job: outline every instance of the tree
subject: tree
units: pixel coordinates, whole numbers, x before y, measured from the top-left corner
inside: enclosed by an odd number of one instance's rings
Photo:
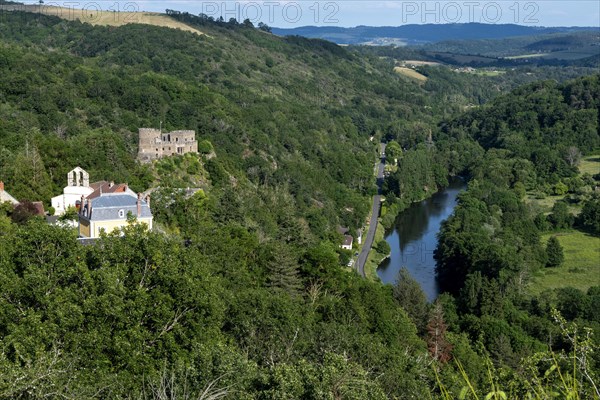
[[[291,294],[296,294],[301,287],[301,283],[298,273],[298,262],[290,246],[282,244],[274,244],[268,249],[267,272],[268,270],[267,284],[269,287],[283,290]]]
[[[393,296],[396,301],[408,314],[417,327],[420,333],[424,333],[428,310],[427,301],[425,294],[420,285],[410,274],[406,267],[402,267],[399,272],[393,291]]]
[[[271,29],[268,25],[262,22],[259,22],[258,25],[259,30],[266,32],[271,33],[272,30]]]
[[[198,142],[198,151],[202,154],[209,154],[213,152],[214,150],[212,143],[208,140],[203,140]]]
[[[37,215],[37,209],[35,205],[31,202],[27,201],[24,201],[17,205],[11,215],[11,218],[14,223],[21,224],[25,224],[28,220]]]
[[[546,250],[547,256],[547,262],[546,267],[557,267],[561,265],[564,260],[564,256],[563,249],[558,240],[554,235],[548,239]]]
[[[60,221],[64,221],[68,220],[77,221],[78,217],[78,213],[77,209],[73,206],[69,206],[66,210],[59,218]]]
[[[33,201],[51,198],[53,194],[52,187],[52,182],[50,177],[44,164],[42,156],[37,147],[26,142],[24,150],[16,156],[9,170],[12,174],[11,181],[15,182],[10,186],[14,187],[14,194],[20,199],[25,199]]]
[[[377,243],[377,247],[376,248],[379,253],[388,255],[391,251],[391,249],[389,245],[386,240],[382,240]]]
[[[513,189],[517,195],[520,199],[523,199],[526,195],[527,194],[525,186],[522,182],[519,181],[514,184]]]
[[[560,230],[561,229],[568,229],[572,227],[573,221],[573,216],[569,213],[567,203],[563,201],[559,201],[554,204],[551,214],[548,217],[549,222],[553,225],[554,229]]]
[[[399,142],[397,142],[393,140],[387,144],[385,152],[386,152],[386,156],[391,160],[395,162],[395,160],[400,159],[402,155],[402,149],[398,143]]]
[[[568,163],[571,167],[575,167],[579,165],[581,158],[582,154],[578,148],[574,146],[570,146],[566,151],[565,158]]]
[[[447,327],[444,320],[442,304],[436,302],[432,310],[427,326],[427,343],[429,352],[432,357],[442,363],[448,362],[451,358],[452,345],[446,338],[446,333]]]
[[[586,229],[588,229],[593,233],[600,236],[600,200],[596,199],[588,201],[584,203],[582,210],[578,218],[578,223]]]
[[[567,185],[566,184],[562,182],[558,182],[554,187],[554,194],[557,195],[563,195],[567,193],[569,189]]]

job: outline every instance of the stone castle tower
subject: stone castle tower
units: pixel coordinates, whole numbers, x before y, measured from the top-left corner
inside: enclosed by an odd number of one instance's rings
[[[139,146],[138,159],[142,162],[148,162],[168,156],[175,155],[180,155],[192,152],[198,153],[198,144],[195,138],[195,131],[191,130],[182,130],[164,133],[160,130],[151,128],[139,128]]]

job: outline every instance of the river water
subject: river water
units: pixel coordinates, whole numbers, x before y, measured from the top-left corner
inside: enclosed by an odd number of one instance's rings
[[[450,216],[456,204],[456,197],[461,190],[466,189],[466,185],[461,179],[453,179],[448,187],[429,198],[419,203],[415,203],[399,215],[392,231],[386,233],[385,239],[391,247],[391,256],[380,265],[377,271],[379,277],[383,283],[395,283],[400,268],[404,266],[408,269],[412,277],[419,282],[429,301],[434,301],[439,293],[435,277],[435,261],[432,256],[437,244],[437,234],[440,229],[442,222]]]

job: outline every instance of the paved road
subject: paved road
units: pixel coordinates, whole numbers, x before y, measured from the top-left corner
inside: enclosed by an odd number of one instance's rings
[[[364,267],[370,250],[373,244],[375,234],[377,227],[381,204],[381,187],[384,178],[385,150],[386,145],[382,142],[380,149],[381,158],[377,165],[377,178],[378,194],[373,199],[372,211],[371,216],[368,233],[367,233],[362,250],[358,257],[356,264],[356,268],[360,275],[364,277],[365,275]]]

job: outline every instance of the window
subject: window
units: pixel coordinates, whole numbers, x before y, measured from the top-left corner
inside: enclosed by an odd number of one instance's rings
[[[125,217],[125,213],[124,210],[119,210],[118,213],[119,218],[123,218]]]

